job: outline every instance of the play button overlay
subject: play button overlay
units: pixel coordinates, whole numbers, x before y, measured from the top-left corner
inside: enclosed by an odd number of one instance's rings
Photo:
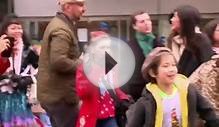
[[[106,58],[105,65],[105,74],[109,74],[108,73],[117,63],[106,51],[105,54],[105,60]]]
[[[129,81],[132,76],[134,72],[135,66],[135,58],[133,53],[131,49],[126,42],[116,38],[107,36],[108,37],[103,37],[96,39],[91,42],[89,42],[89,46],[87,47],[84,55],[83,62],[84,73],[91,83],[102,89],[106,88],[107,89],[117,88],[120,87]]]

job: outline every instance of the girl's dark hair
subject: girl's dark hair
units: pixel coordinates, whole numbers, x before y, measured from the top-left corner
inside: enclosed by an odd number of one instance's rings
[[[204,30],[204,31],[207,35],[211,41],[212,45],[214,45],[215,41],[214,37],[214,33],[218,24],[219,24],[219,19],[215,19],[213,20],[212,20],[205,25]]]
[[[192,6],[188,5],[182,5],[184,6],[180,6],[174,10],[175,13],[176,11],[179,17],[181,26],[181,30],[180,35],[183,36],[190,37],[194,36],[195,32],[195,27],[198,26],[199,26],[200,22],[200,13],[198,9]]]
[[[169,24],[173,24],[172,23],[171,19],[174,17],[174,12],[171,12],[168,16],[168,17]]]
[[[180,6],[174,10],[175,13],[176,11],[178,15],[180,20],[181,28],[180,35],[183,39],[185,36],[186,40],[186,45],[187,49],[191,50],[192,52],[196,52],[196,48],[197,48],[199,44],[198,45],[197,38],[198,40],[201,36],[202,35],[198,35],[195,31],[195,28],[199,26],[201,18],[200,13],[198,9],[192,6],[188,5],[182,5],[184,6]]]
[[[22,25],[22,23],[19,19],[18,21],[18,17],[16,15],[12,14],[11,15],[7,15],[3,20],[2,24],[1,25],[0,31],[0,35],[6,34],[6,32],[8,28],[8,26],[10,26],[12,24]],[[22,40],[23,38],[24,47],[25,49],[29,47],[30,45],[28,37],[26,35],[24,29],[23,31]]]

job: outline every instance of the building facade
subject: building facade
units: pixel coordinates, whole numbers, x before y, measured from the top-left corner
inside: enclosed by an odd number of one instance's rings
[[[128,41],[133,34],[133,32],[130,28],[130,16],[133,12],[141,10],[147,12],[151,15],[153,23],[153,29],[155,33],[159,35],[168,36],[170,30],[170,26],[168,20],[168,14],[175,8],[180,5],[187,4],[197,7],[200,11],[202,15],[202,24],[204,24],[208,21],[219,16],[219,7],[218,9],[219,1],[217,0],[212,0],[210,1],[202,0],[145,0],[86,0],[86,4],[87,10],[84,16],[79,23],[79,28],[84,28],[88,31],[95,29],[98,25],[100,21],[105,21],[109,23],[111,27],[111,33],[115,36],[123,39]],[[24,21],[25,25],[26,32],[33,38],[40,40],[42,39],[42,36],[46,26],[50,20],[55,14],[58,9],[57,0],[8,0],[8,5],[13,5],[8,8],[9,13],[11,11],[18,15],[20,19]]]

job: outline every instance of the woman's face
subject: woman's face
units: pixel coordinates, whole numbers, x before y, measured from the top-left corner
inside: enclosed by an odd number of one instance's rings
[[[174,12],[174,14],[172,18],[171,19],[171,29],[174,31],[179,32],[181,28],[180,19],[177,12]]]
[[[215,29],[213,37],[215,41],[214,44],[218,45],[219,47],[219,25],[218,23]]]
[[[7,29],[6,34],[9,36],[13,37],[17,40],[21,38],[22,38],[23,33],[23,29],[21,25],[19,24],[10,24]]]

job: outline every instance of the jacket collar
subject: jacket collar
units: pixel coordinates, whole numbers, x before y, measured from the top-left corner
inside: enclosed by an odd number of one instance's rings
[[[77,33],[73,30],[75,30],[76,24],[76,20],[71,20],[68,16],[61,12],[57,12],[56,17],[57,17],[66,23],[70,28],[73,32],[73,33]]]
[[[174,83],[176,86],[179,92],[180,96],[180,102],[182,118],[182,127],[188,127],[188,106],[184,106],[187,105],[188,105],[187,102],[188,86],[189,82],[187,78],[184,76],[179,74],[179,76],[178,74]],[[155,123],[155,127],[162,127],[163,116],[163,112],[162,99],[160,95],[159,96],[159,91],[157,85],[152,83],[150,83],[146,85],[146,89],[151,93],[156,102],[157,108],[156,107]],[[146,94],[148,93],[143,93]]]

